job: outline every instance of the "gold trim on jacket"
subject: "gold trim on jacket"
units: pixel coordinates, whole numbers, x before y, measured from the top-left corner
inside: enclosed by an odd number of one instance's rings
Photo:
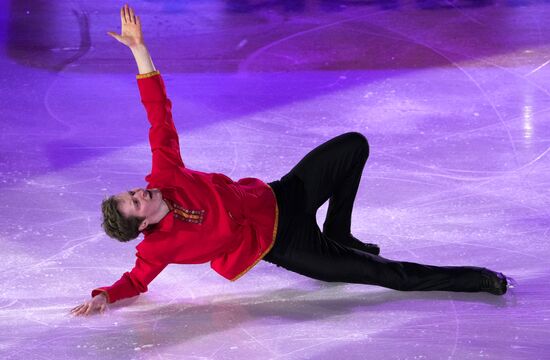
[[[155,71],[143,74],[140,74],[136,75],[136,79],[142,79],[150,77],[157,75],[158,75],[161,73],[157,70]]]
[[[275,221],[272,241],[269,247],[262,253],[260,255],[256,260],[255,262],[242,272],[232,279],[229,280],[234,281],[236,281],[256,265],[272,248],[274,246],[278,228],[278,217],[279,215],[277,200],[276,196],[272,188],[268,184],[268,186],[272,192],[274,197],[275,197]]]

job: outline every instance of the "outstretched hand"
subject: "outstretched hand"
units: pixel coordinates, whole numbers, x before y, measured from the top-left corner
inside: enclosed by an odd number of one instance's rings
[[[120,12],[121,20],[121,35],[113,32],[108,32],[108,34],[123,44],[131,48],[143,44],[143,38],[140,20],[139,16],[135,15],[133,9],[126,4],[122,7]]]

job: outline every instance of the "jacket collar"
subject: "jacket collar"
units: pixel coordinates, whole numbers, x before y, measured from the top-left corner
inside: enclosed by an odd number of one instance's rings
[[[169,211],[159,222],[155,224],[149,229],[144,230],[143,233],[145,235],[149,235],[153,233],[158,231],[163,232],[171,232],[175,221],[174,216],[173,210],[174,206],[173,205],[173,201],[169,198],[170,190],[166,189],[160,189],[162,194],[163,199],[168,206]]]

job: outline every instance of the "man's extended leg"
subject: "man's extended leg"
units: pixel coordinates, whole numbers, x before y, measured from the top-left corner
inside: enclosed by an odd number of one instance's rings
[[[427,265],[411,262],[395,261],[344,246],[325,236],[320,230],[313,215],[309,214],[300,215],[296,214],[292,220],[291,231],[285,234],[286,238],[284,242],[285,246],[276,245],[264,260],[283,267],[291,271],[316,279],[329,282],[343,282],[376,285],[402,291],[430,291],[435,290],[461,292],[475,292],[484,291],[499,295],[506,292],[506,283],[502,274],[496,273],[485,268],[470,266],[441,266]]]

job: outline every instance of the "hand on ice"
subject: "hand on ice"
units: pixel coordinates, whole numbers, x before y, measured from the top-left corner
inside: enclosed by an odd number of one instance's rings
[[[71,315],[78,316],[83,315],[87,316],[96,312],[103,313],[107,306],[107,298],[102,292],[91,299],[76,307],[71,310]]]

